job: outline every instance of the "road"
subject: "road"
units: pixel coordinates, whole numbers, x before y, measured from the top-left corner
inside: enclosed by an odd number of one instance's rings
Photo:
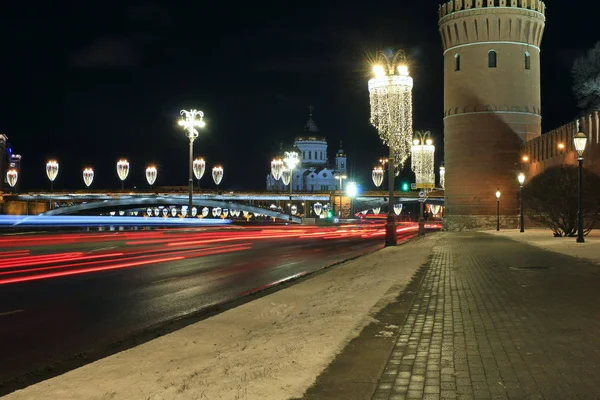
[[[383,247],[383,227],[348,226],[341,228],[275,226],[255,228],[238,227],[118,232],[6,235],[0,238],[0,380],[0,395],[7,392],[122,349],[114,344],[183,316],[196,315],[209,308],[309,273],[331,264]],[[399,228],[399,240],[405,240],[417,234],[414,224]]]

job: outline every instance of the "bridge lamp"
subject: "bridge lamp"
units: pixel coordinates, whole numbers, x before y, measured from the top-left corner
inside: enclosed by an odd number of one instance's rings
[[[129,162],[125,159],[120,159],[117,163],[116,167],[118,176],[121,181],[122,185],[121,189],[123,190],[124,188],[124,181],[127,177],[129,172]]]
[[[93,169],[88,167],[83,170],[83,176],[84,184],[89,188],[91,185],[94,179],[94,171]]]
[[[412,95],[413,79],[410,77],[405,54],[402,49],[392,54],[384,52],[380,56],[380,63],[373,68],[374,77],[368,81],[371,113],[370,122],[376,128],[383,143],[389,147],[388,168],[388,184],[390,204],[394,201],[394,185],[395,169],[400,170],[410,154],[410,149],[412,138]],[[395,217],[391,206],[389,207],[386,225],[386,246],[397,245]]]
[[[291,151],[286,153],[285,151],[283,161],[285,165],[289,171],[289,183],[288,181],[290,192],[290,203],[292,200],[293,176],[293,172],[295,168],[296,168],[300,161],[298,153],[295,151]],[[290,210],[289,221],[292,221],[292,215]],[[283,174],[282,177],[283,179]]]
[[[203,120],[204,114],[202,111],[193,109],[191,110],[181,110],[179,114],[183,117],[177,123],[183,128],[189,140],[189,169],[188,174],[189,196],[189,208],[193,208],[193,143],[199,134],[197,128],[204,128],[206,124]]]
[[[218,191],[218,187],[221,182],[223,178],[224,171],[222,167],[220,166],[214,166],[212,170],[212,174],[213,180],[217,187],[217,193]]]
[[[14,169],[9,169],[6,174],[7,181],[10,187],[13,188],[14,188],[17,183],[18,179],[18,172],[17,170],[13,168]]]
[[[199,181],[203,176],[205,172],[205,163],[204,159],[200,158],[198,158],[193,161],[193,172],[198,182],[198,189],[200,188],[200,184]]]
[[[150,166],[146,168],[146,177],[147,181],[151,187],[155,182],[157,177],[157,168],[154,166]]]
[[[51,160],[47,162],[46,167],[46,173],[51,185],[51,191],[53,191],[53,183],[56,178],[58,174],[59,169],[59,165],[57,161],[53,160]]]
[[[384,171],[383,167],[379,166],[373,169],[372,174],[372,180],[374,184],[376,187],[380,187],[382,185],[384,177]]]

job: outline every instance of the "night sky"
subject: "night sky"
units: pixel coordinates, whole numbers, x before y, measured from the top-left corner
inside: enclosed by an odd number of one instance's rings
[[[120,188],[115,165],[119,157],[128,157],[132,168],[125,187],[148,188],[143,172],[148,164],[155,163],[159,170],[157,185],[187,185],[188,141],[176,123],[181,108],[203,109],[208,126],[195,143],[195,154],[206,158],[207,170],[220,163],[225,169],[222,189],[264,189],[270,161],[282,142],[289,147],[294,137],[302,133],[311,103],[314,107],[314,120],[328,140],[330,160],[342,139],[356,181],[371,189],[370,172],[377,160],[388,152],[369,123],[367,80],[370,76],[369,60],[380,50],[404,48],[409,56],[414,83],[414,129],[432,131],[440,151],[442,143],[443,87],[441,43],[437,29],[438,0],[398,1],[368,1],[355,6],[325,6],[326,2],[284,2],[262,3],[137,1],[23,2],[4,4],[1,12],[2,80],[0,131],[8,136],[14,152],[22,154],[22,189],[48,188],[44,168],[48,158],[57,158],[61,170],[54,186],[58,189],[84,189],[81,173],[83,166],[93,166],[97,174],[92,188]],[[583,54],[598,38],[594,10],[562,0],[546,2],[548,19],[542,47],[542,87],[543,131],[547,131],[573,119],[579,113],[571,91],[570,68],[574,57]],[[203,187],[215,187],[208,173],[200,182]]]

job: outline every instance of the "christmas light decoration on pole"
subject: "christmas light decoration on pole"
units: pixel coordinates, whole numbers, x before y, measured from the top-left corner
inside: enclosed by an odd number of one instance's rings
[[[218,191],[218,187],[222,180],[224,172],[223,168],[220,166],[214,166],[212,170],[212,174],[213,180],[217,187],[217,193]]]
[[[378,166],[373,169],[372,174],[372,179],[375,186],[379,188],[382,185],[384,177],[384,171],[382,167]]]
[[[10,187],[14,189],[15,185],[16,186],[18,179],[18,172],[17,170],[13,168],[14,169],[9,169],[6,174],[7,183],[8,183]]]
[[[427,193],[431,191],[435,186],[434,157],[435,151],[435,147],[431,138],[431,133],[428,131],[417,131],[411,147],[411,159],[412,163],[411,167],[415,174],[416,178],[416,187],[423,193],[419,197],[420,208],[419,223],[419,235],[424,235],[424,220],[423,216],[424,210],[424,203],[426,200]]]
[[[83,171],[83,176],[84,184],[89,188],[91,185],[93,181],[94,177],[94,172],[92,168],[85,168]]]
[[[394,186],[395,168],[399,171],[410,154],[410,147],[412,139],[412,94],[413,80],[409,75],[404,52],[400,50],[393,54],[382,52],[381,57],[381,63],[373,68],[375,78],[369,79],[368,86],[370,95],[371,123],[377,130],[382,140],[389,148],[388,176],[389,182],[389,203],[386,227],[386,246],[397,245],[395,217],[392,205],[394,201]]]
[[[116,165],[118,177],[121,181],[122,185],[121,189],[123,190],[124,188],[124,181],[127,177],[129,172],[129,163],[126,159],[122,159],[117,162],[117,167]]]
[[[205,167],[206,165],[204,159],[200,158],[198,158],[193,161],[193,172],[198,182],[198,189],[200,189],[200,185],[199,181],[203,176],[205,172]]]
[[[50,186],[51,196],[52,197],[53,187],[53,183],[56,178],[58,174],[59,168],[59,166],[58,162],[54,160],[51,160],[47,162],[46,167],[46,173],[48,178],[50,182]],[[50,200],[50,207],[48,208],[52,209],[53,205],[52,198]]]
[[[154,166],[150,166],[146,168],[146,177],[147,181],[151,187],[155,182],[157,177],[157,168]]]
[[[292,200],[292,193],[293,171],[300,162],[298,153],[295,150],[290,152],[285,152],[283,161],[284,161],[286,168],[284,171],[289,171],[289,181],[288,181],[290,192],[290,203]],[[289,216],[289,221],[292,221],[292,215],[291,210]],[[283,172],[282,174],[282,180],[284,177]]]
[[[282,159],[278,158],[272,160],[271,165],[271,173],[273,177],[273,179],[278,180],[281,178],[283,169],[284,169],[284,163]]]
[[[445,165],[442,163],[439,170],[440,178],[440,187],[443,189],[445,189]]]
[[[207,124],[203,121],[204,113],[201,111],[193,109],[189,111],[185,110],[181,110],[179,114],[183,117],[177,123],[184,129],[189,140],[189,165],[188,176],[189,196],[188,205],[190,209],[193,207],[193,143],[199,134],[196,128],[203,128]]]

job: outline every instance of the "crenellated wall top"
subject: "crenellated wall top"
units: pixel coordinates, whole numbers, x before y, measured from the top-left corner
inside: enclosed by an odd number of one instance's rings
[[[545,15],[545,5],[543,1],[539,0],[451,0],[439,6],[438,14],[440,19],[444,18],[446,16],[456,12],[478,9],[489,8],[512,8],[525,9],[538,12]]]

